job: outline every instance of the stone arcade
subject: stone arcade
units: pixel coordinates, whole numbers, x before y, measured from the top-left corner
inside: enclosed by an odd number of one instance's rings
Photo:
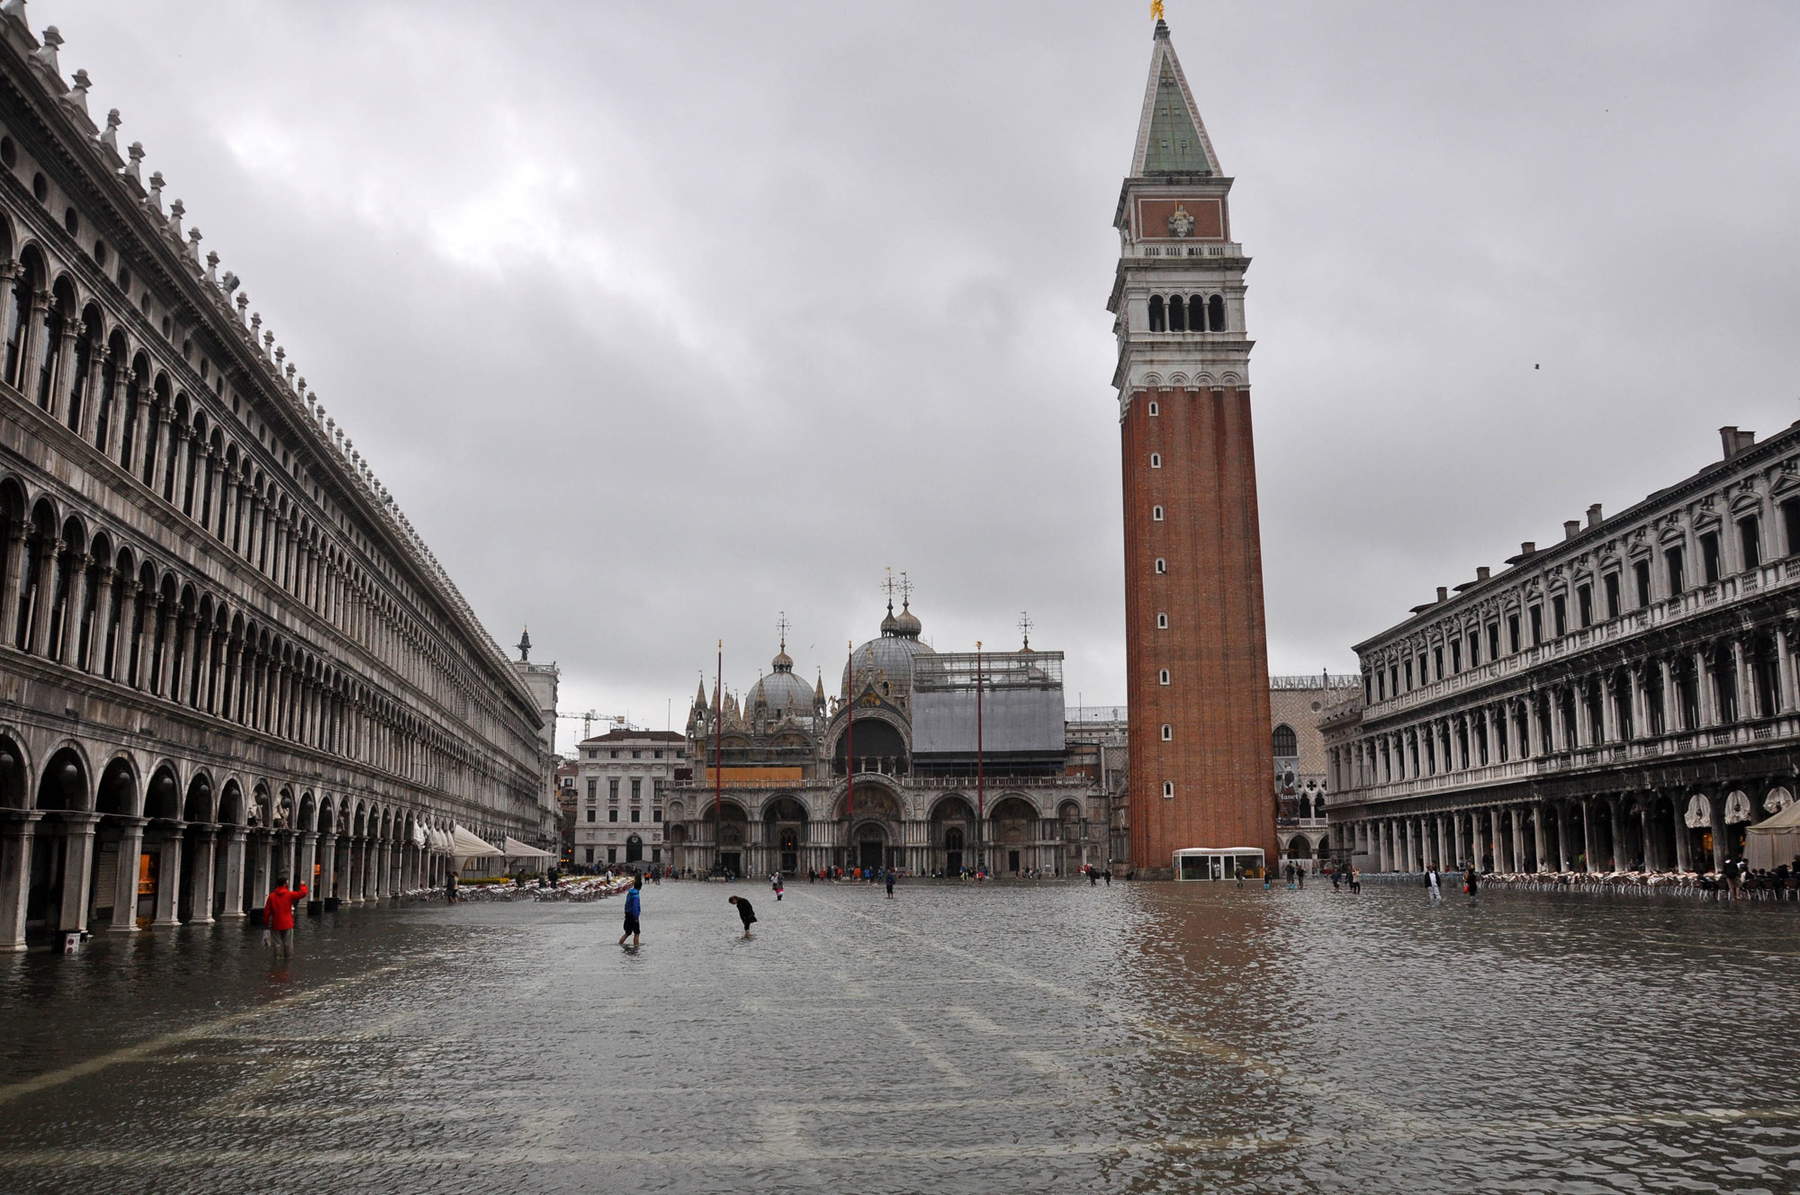
[[[1482,566],[1476,577],[1415,608],[1408,619],[1358,645],[1362,685],[1320,720],[1329,752],[1331,837],[1369,870],[1412,870],[1469,861],[1504,872],[1713,869],[1744,849],[1744,828],[1792,802],[1800,756],[1800,698],[1794,673],[1800,641],[1800,424],[1758,444],[1753,433],[1724,427],[1720,459],[1608,519],[1596,503],[1550,548],[1526,542],[1498,574]]]
[[[313,877],[322,894],[352,903],[439,879],[453,821],[488,837],[540,838],[544,793],[539,706],[343,431],[324,412],[230,273],[222,273],[158,173],[143,177],[141,145],[120,149],[117,111],[97,125],[88,114],[86,72],[62,78],[55,27],[34,38],[15,5],[0,12],[0,297],[0,950],[22,949],[28,937],[97,927],[124,931],[243,916],[278,874]]]

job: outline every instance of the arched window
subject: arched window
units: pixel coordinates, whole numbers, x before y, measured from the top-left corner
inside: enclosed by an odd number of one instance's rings
[[[1159,684],[1163,686],[1168,686],[1171,682],[1171,675],[1169,669],[1162,669],[1159,674]]]
[[[1152,510],[1152,515],[1153,521],[1164,521],[1164,508],[1160,505],[1155,505]]]
[[[38,363],[37,402],[41,409],[50,410],[52,403],[52,394],[63,344],[64,316],[53,300],[47,307],[40,322],[36,359]]]
[[[1162,575],[1167,573],[1167,564],[1165,558],[1156,558],[1154,565],[1155,574]]]
[[[1152,296],[1149,301],[1148,312],[1148,330],[1154,332],[1161,332],[1166,330],[1164,302],[1161,296]]]
[[[1162,466],[1162,459],[1160,453],[1150,453],[1150,468],[1159,470]]]
[[[1198,332],[1206,330],[1206,312],[1205,297],[1198,294],[1188,296],[1188,307],[1190,330]]]
[[[7,321],[5,341],[5,377],[23,391],[25,380],[18,375],[22,361],[26,330],[29,320],[32,301],[33,275],[29,266],[21,270],[15,283]]]
[[[1172,726],[1169,724],[1163,724],[1161,727],[1161,740],[1167,742],[1172,740]]]
[[[1159,612],[1156,617],[1156,621],[1157,629],[1168,629],[1169,623],[1167,614],[1163,612]]]
[[[1214,332],[1226,330],[1226,318],[1224,301],[1221,295],[1214,294],[1207,302],[1208,319],[1210,328]]]
[[[1169,297],[1168,304],[1168,323],[1170,331],[1186,331],[1186,322],[1184,302],[1181,296],[1177,295]]]
[[[128,469],[133,468],[136,450],[136,426],[141,412],[143,383],[148,367],[147,359],[141,353],[133,363],[126,383],[125,400],[121,416],[121,437],[120,464]]]
[[[1273,754],[1278,757],[1291,757],[1297,755],[1297,737],[1295,731],[1285,723],[1276,727],[1272,734]]]
[[[84,312],[84,334],[76,340],[67,391],[65,422],[70,429],[79,433],[84,419],[87,394],[87,383],[97,345],[98,331],[97,313],[91,308]],[[93,317],[92,323],[87,317]]]
[[[1152,417],[1158,416],[1160,412],[1159,403],[1153,400],[1148,405],[1148,415]]]
[[[1163,794],[1164,799],[1172,799],[1174,795],[1174,785],[1172,781],[1163,781]]]

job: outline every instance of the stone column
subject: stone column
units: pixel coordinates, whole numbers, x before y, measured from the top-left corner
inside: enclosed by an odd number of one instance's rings
[[[26,949],[25,922],[30,879],[33,838],[37,823],[44,816],[41,811],[6,810],[0,817],[0,872],[0,952],[19,952]]]
[[[1642,665],[1633,665],[1628,667],[1627,674],[1632,714],[1633,738],[1644,739],[1651,736],[1647,705],[1647,691],[1644,682]]]
[[[1672,803],[1671,815],[1674,823],[1675,839],[1675,866],[1682,871],[1694,870],[1691,858],[1691,835],[1685,821],[1685,799],[1679,795]]]
[[[189,886],[190,924],[212,924],[214,899],[214,858],[217,826],[209,825],[190,826],[193,835],[192,848],[188,853],[187,868],[190,879]]]
[[[38,574],[32,602],[29,650],[35,655],[42,657],[48,655],[50,624],[54,606],[55,567],[65,548],[65,543],[59,538],[52,538],[43,546],[38,563]]]
[[[1629,862],[1626,839],[1625,797],[1619,796],[1609,801],[1609,808],[1612,836],[1612,848],[1611,871],[1623,871]]]
[[[1586,861],[1583,870],[1591,872],[1597,870],[1597,855],[1595,831],[1591,806],[1592,798],[1585,798],[1580,801],[1580,808],[1583,831],[1583,853]]]
[[[311,830],[298,833],[299,851],[298,877],[293,881],[293,887],[304,883],[309,889],[309,899],[316,897],[314,871],[319,834]]]
[[[173,663],[177,647],[177,631],[178,607],[172,603],[166,605],[160,597],[157,606],[160,616],[163,645],[157,667],[157,675],[153,691],[159,695],[169,699],[172,695]]]
[[[129,933],[138,931],[137,914],[140,860],[143,850],[144,827],[148,824],[148,819],[141,817],[114,817],[121,827],[115,871],[112,916],[108,931]]]
[[[17,300],[17,281],[24,272],[23,264],[16,260],[6,260],[0,267],[0,330],[10,328],[13,317],[13,310]],[[29,309],[21,320],[19,350],[19,360],[23,360],[25,353],[25,343],[30,334]],[[22,372],[17,376],[22,380],[18,388],[22,393],[25,388],[22,382],[24,376]],[[0,367],[4,367],[4,361],[0,361]]]
[[[225,849],[224,875],[225,881],[224,904],[219,916],[220,920],[236,920],[244,917],[244,888],[245,850],[247,830],[244,826],[232,825],[223,827],[222,832]]]
[[[329,832],[320,832],[318,845],[320,868],[317,897],[322,901],[335,896],[337,835]]]
[[[157,846],[158,861],[155,906],[152,929],[179,926],[179,896],[183,872],[183,842],[184,822],[165,822],[162,826],[167,835]]]
[[[1737,721],[1742,722],[1756,716],[1755,696],[1749,669],[1747,667],[1742,637],[1734,636],[1731,641],[1731,649],[1736,695]]]
[[[258,830],[251,845],[252,879],[249,889],[255,907],[260,908],[268,894],[273,888],[271,871],[273,866],[274,831],[264,828]]]
[[[1548,869],[1548,842],[1545,824],[1548,808],[1547,804],[1540,802],[1533,807],[1534,844],[1537,864],[1537,871],[1542,872]]]
[[[347,841],[345,866],[346,886],[342,901],[348,904],[361,903],[360,881],[361,877],[361,843],[359,839],[352,838]]]
[[[60,932],[86,932],[88,928],[91,898],[95,833],[101,815],[81,812],[62,812],[58,816],[64,841],[61,892],[56,928]]]
[[[1599,678],[1601,700],[1603,741],[1609,743],[1618,742],[1621,738],[1616,704],[1618,697],[1610,675],[1603,672]]]
[[[111,676],[112,657],[108,649],[108,638],[113,626],[112,607],[112,591],[117,571],[102,560],[98,572],[92,618],[89,623],[87,638],[79,657],[89,672],[103,676]]]
[[[1714,680],[1704,651],[1696,650],[1693,655],[1699,699],[1700,727],[1711,727],[1718,723],[1718,714],[1714,690]]]
[[[68,574],[58,655],[60,661],[71,667],[80,667],[83,659],[81,640],[81,622],[87,598],[87,573],[94,560],[85,553],[72,553],[65,559],[65,568]]]
[[[1488,852],[1491,857],[1490,866],[1493,871],[1502,871],[1503,840],[1499,808],[1491,807],[1486,811],[1490,832]]]
[[[1784,714],[1793,712],[1796,708],[1793,661],[1791,657],[1787,626],[1782,623],[1775,628],[1774,639],[1777,667],[1777,712]]]
[[[1710,816],[1712,839],[1712,865],[1716,874],[1722,875],[1726,857],[1726,825],[1724,815],[1725,792],[1722,787],[1709,794]]]

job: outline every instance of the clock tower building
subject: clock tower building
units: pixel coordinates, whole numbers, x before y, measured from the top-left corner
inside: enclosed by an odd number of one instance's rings
[[[1271,863],[1276,857],[1266,644],[1244,299],[1248,260],[1231,235],[1228,196],[1233,181],[1223,173],[1165,26],[1159,19],[1132,163],[1115,215],[1122,250],[1108,307],[1115,317],[1123,486],[1129,733],[1128,801],[1132,863],[1143,873],[1166,874],[1181,848],[1261,848]]]

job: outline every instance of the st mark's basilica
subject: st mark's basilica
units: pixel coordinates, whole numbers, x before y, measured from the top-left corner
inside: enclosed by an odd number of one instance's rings
[[[745,694],[697,692],[687,723],[692,778],[676,780],[666,803],[670,860],[675,867],[749,874],[889,865],[913,874],[956,874],[966,869],[1067,875],[1106,860],[1109,809],[1103,747],[1070,740],[1066,733],[1062,652],[1033,650],[1027,637],[1016,651],[939,653],[923,640],[923,624],[904,597],[897,613],[891,599],[876,636],[852,648],[836,695],[828,700],[822,677],[810,684],[797,674],[783,640],[766,673]]]

